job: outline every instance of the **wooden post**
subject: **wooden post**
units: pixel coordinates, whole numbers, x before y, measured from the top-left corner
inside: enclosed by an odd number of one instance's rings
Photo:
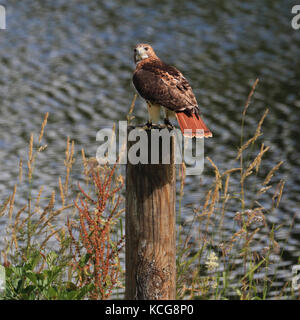
[[[126,278],[125,299],[150,300],[175,299],[176,291],[176,247],[175,224],[176,217],[175,212],[175,198],[176,176],[174,160],[174,148],[175,139],[171,136],[170,151],[171,164],[149,164],[139,164],[133,165],[128,162],[126,171]],[[150,130],[146,130],[148,137],[148,149],[149,161],[151,156]],[[128,142],[128,151],[135,142]],[[128,127],[128,133],[135,127]],[[161,160],[161,142],[159,152]]]

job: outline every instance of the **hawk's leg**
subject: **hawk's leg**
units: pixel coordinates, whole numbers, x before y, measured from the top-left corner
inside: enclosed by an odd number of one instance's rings
[[[156,124],[159,118],[160,106],[157,106],[152,104],[148,101],[146,101],[147,104],[149,120],[147,122],[144,126],[143,128],[146,129],[150,129],[154,126],[153,122],[153,120]]]
[[[147,101],[148,115],[148,120],[143,127],[144,130],[151,129],[152,127],[152,119],[151,114],[149,110],[150,110],[150,105]]]
[[[170,122],[169,117],[169,113],[168,109],[164,108],[165,117],[164,119],[164,123],[166,126],[167,127],[171,129],[174,129],[174,125]]]

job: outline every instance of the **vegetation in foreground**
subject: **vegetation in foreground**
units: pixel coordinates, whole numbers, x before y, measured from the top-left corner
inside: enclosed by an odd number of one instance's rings
[[[58,186],[50,195],[43,194],[43,185],[37,190],[33,190],[34,167],[40,153],[48,149],[42,142],[48,116],[46,113],[36,145],[31,134],[26,166],[20,159],[19,168],[19,179],[9,197],[5,199],[0,208],[0,217],[6,224],[5,246],[1,250],[0,262],[4,266],[6,275],[6,288],[0,295],[2,299],[108,299],[112,297],[122,300],[124,289],[124,271],[122,267],[120,254],[124,244],[123,217],[124,210],[122,193],[124,180],[117,167],[101,166],[93,159],[87,159],[82,149],[82,170],[85,183],[78,184],[75,192],[70,190],[71,173],[74,162],[74,142],[67,139],[64,165],[66,169],[64,177],[58,177]],[[192,207],[193,221],[186,229],[179,224],[177,234],[177,299],[268,299],[277,272],[269,273],[273,255],[281,256],[283,252],[276,241],[276,233],[282,226],[268,223],[265,216],[278,208],[283,192],[285,182],[282,180],[276,185],[274,194],[270,194],[272,178],[283,162],[278,162],[266,176],[259,174],[264,155],[269,149],[260,139],[263,122],[268,114],[268,110],[263,114],[252,137],[244,142],[244,130],[247,110],[258,80],[254,84],[242,113],[241,142],[236,158],[238,166],[221,172],[210,157],[208,160],[215,174],[214,182],[205,193],[204,199]],[[299,296],[288,281],[274,298],[288,297],[293,300]],[[180,172],[180,190],[178,198],[178,221],[181,219],[181,202],[184,192],[185,168],[182,164]],[[233,206],[235,214],[231,237],[225,232],[224,220],[228,209],[232,211]],[[28,195],[25,206],[16,209],[15,200],[21,187],[26,188]],[[269,204],[268,209],[260,204],[260,196],[269,195]],[[239,185],[230,185],[232,175],[239,175]],[[250,200],[247,192],[251,187],[256,197]],[[127,120],[132,121],[133,101]],[[263,249],[258,250],[262,242],[266,243]],[[255,183],[250,185],[253,175]],[[242,272],[236,272],[237,268],[242,268]]]

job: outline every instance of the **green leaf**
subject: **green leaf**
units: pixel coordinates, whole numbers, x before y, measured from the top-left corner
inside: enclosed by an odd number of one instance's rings
[[[38,285],[38,281],[36,275],[36,274],[31,271],[27,271],[26,275],[28,279],[32,281],[32,283],[36,286]]]
[[[17,283],[16,291],[19,292],[23,290],[24,289],[23,285],[24,287],[24,280],[23,279],[19,279]]]
[[[46,260],[46,261],[49,267],[53,266],[54,263],[58,256],[54,251],[52,251],[47,255]]]
[[[86,255],[82,256],[79,262],[79,266],[82,268],[86,265],[89,260],[91,256],[90,254],[84,254]]]
[[[26,287],[23,291],[24,294],[29,295],[34,291],[36,290],[36,286],[30,285]]]
[[[57,288],[51,287],[49,287],[48,291],[48,295],[50,299],[51,298],[57,297],[58,293],[56,289]]]
[[[20,278],[23,276],[24,272],[22,267],[15,267],[14,269],[13,267],[13,272]]]

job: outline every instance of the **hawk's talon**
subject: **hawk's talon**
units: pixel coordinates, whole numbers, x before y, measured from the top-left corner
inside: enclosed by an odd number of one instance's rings
[[[174,129],[174,125],[168,120],[170,119],[165,118],[164,120],[164,124],[167,125],[165,126],[171,129]]]
[[[153,126],[151,121],[147,121],[147,122],[143,127],[144,130],[151,129],[152,127]]]

